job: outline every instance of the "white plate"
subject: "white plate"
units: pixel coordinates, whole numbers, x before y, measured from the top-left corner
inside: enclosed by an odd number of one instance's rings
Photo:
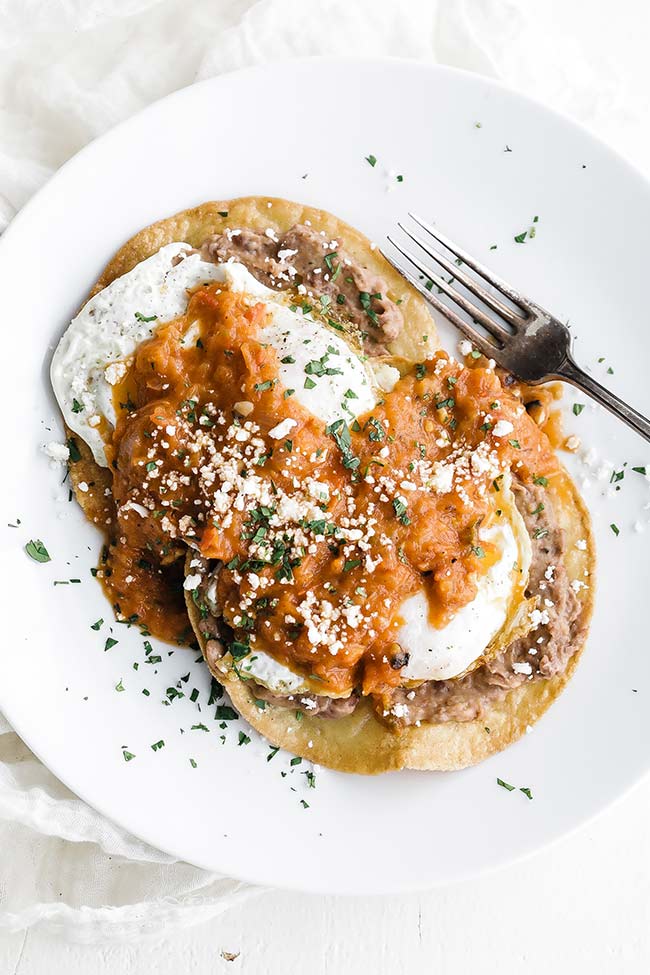
[[[0,286],[3,320],[3,399],[2,558],[3,646],[0,668],[0,705],[21,736],[58,777],[93,806],[152,844],[201,866],[262,884],[339,893],[399,891],[456,880],[531,852],[592,816],[637,781],[648,766],[650,665],[645,620],[649,573],[648,534],[633,531],[634,521],[648,524],[648,482],[629,468],[650,461],[650,448],[610,417],[589,408],[567,423],[618,468],[628,462],[620,492],[591,477],[584,493],[593,514],[599,549],[599,591],[592,631],[582,663],[567,690],[526,739],[476,768],[454,774],[392,773],[369,779],[317,770],[315,790],[285,752],[266,762],[269,746],[252,732],[250,745],[237,745],[242,720],[228,726],[226,745],[208,702],[209,675],[191,651],[162,647],[159,666],[146,665],[140,634],[113,623],[117,645],[104,653],[111,611],[91,573],[100,543],[38,445],[63,435],[46,374],[53,344],[107,260],[127,236],[152,221],[205,200],[255,193],[289,197],[332,210],[379,241],[409,206],[435,220],[455,238],[573,326],[579,360],[643,410],[650,412],[646,294],[650,187],[629,165],[574,124],[488,80],[455,71],[396,61],[312,61],[262,67],[208,81],[168,97],[87,147],[61,170],[14,221],[0,244]],[[49,564],[34,564],[22,550],[29,538],[42,538],[53,557]],[[165,691],[189,673],[183,697],[164,707]],[[496,777],[533,790],[534,800],[497,786]],[[535,240],[513,242],[539,215]],[[98,633],[89,625],[102,616],[107,622]],[[126,764],[122,745],[137,756]],[[81,584],[52,585],[74,577]],[[576,462],[580,481],[588,469]],[[375,169],[363,158],[377,156]],[[190,728],[204,722],[210,732]]]

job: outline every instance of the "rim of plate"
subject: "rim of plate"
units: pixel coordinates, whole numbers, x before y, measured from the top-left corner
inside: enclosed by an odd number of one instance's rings
[[[345,65],[403,67],[428,77],[455,76],[480,88],[489,88],[503,92],[506,97],[528,106],[571,130],[578,130],[596,151],[627,171],[628,176],[638,182],[641,190],[650,196],[650,179],[631,161],[596,135],[584,124],[565,113],[511,87],[501,80],[449,65],[396,56],[309,56],[269,61],[206,78],[174,91],[140,109],[85,145],[57,169],[15,215],[0,236],[0,258],[11,244],[14,233],[48,195],[54,192],[60,175],[84,164],[86,157],[139,125],[141,117],[165,104],[192,98],[193,91],[231,82],[233,78],[273,73],[298,66],[327,65],[333,69]],[[504,867],[523,862],[567,838],[617,805],[650,776],[650,754],[647,766],[623,788],[568,827],[558,826],[540,842],[532,843],[530,847],[481,865],[459,869],[454,878],[432,876],[429,880],[410,880],[403,878],[366,888],[361,883],[351,886],[342,891],[331,885],[305,886],[297,882],[278,882],[262,868],[254,872],[239,870],[236,878],[250,884],[311,894],[331,894],[345,896],[380,896],[445,886],[488,875]],[[15,731],[35,755],[60,781],[98,813],[128,831],[130,827],[105,809],[103,802],[87,799],[83,785],[73,781],[74,777],[59,769],[57,760],[43,759],[39,747],[31,743],[29,732],[23,734],[22,714],[13,712],[10,694],[4,695],[0,687],[2,710]],[[157,837],[157,830],[153,826],[147,835],[143,831],[132,834],[157,849],[181,860],[186,860],[183,851]],[[214,866],[195,859],[188,861],[203,869],[214,871]]]

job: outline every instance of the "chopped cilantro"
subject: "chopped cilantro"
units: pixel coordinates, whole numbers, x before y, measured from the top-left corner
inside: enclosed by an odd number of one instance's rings
[[[71,437],[67,439],[67,444],[69,451],[69,460],[72,462],[78,462],[81,458],[81,453],[79,449],[75,437]]]
[[[158,316],[154,315],[149,317],[145,317],[141,312],[137,311],[136,310],[135,315],[135,319],[143,323],[149,323],[157,320]]]
[[[51,561],[51,558],[43,542],[39,539],[31,540],[25,545],[25,550],[31,559],[40,563],[45,563]]]
[[[224,721],[235,720],[239,717],[236,711],[227,705],[218,705],[216,709],[215,719]]]
[[[403,499],[398,497],[393,500],[392,505],[396,516],[403,525],[408,526],[411,522],[407,514],[407,506]]]

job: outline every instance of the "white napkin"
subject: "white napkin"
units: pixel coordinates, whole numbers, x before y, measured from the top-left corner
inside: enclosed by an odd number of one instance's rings
[[[499,77],[585,122],[650,170],[650,150],[644,100],[650,87],[650,63],[644,49],[650,26],[650,6],[633,0],[619,0],[615,19],[589,0],[327,0],[15,0],[0,0],[0,232],[23,203],[67,158],[99,134],[152,101],[195,80],[263,61],[318,54],[374,55],[387,54],[433,60]],[[0,928],[15,930],[39,924],[76,941],[127,940],[205,921],[259,890],[176,861],[125,833],[77,799],[48,772],[0,718]]]

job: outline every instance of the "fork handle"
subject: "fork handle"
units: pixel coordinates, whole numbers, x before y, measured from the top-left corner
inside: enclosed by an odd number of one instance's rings
[[[650,441],[650,421],[645,417],[595,380],[578,366],[572,359],[567,359],[563,365],[558,371],[558,376],[587,393],[595,400],[628,425],[648,441]]]

